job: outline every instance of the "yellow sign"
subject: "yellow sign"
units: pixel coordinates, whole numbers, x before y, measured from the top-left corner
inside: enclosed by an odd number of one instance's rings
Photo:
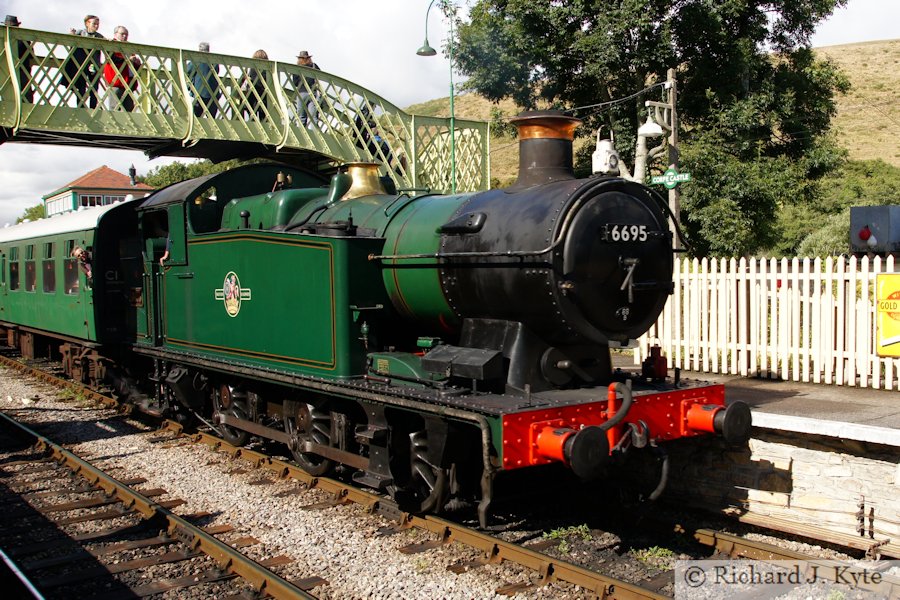
[[[876,286],[877,354],[883,357],[900,357],[900,273],[877,275]]]

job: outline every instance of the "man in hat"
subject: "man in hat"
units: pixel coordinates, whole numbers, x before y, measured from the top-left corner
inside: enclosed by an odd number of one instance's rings
[[[34,56],[31,42],[20,40],[17,43],[19,67],[18,68],[18,77],[23,101],[33,103],[34,90],[31,84],[31,68],[34,63]],[[6,15],[3,25],[7,27],[17,27],[22,24],[15,15]]]
[[[296,74],[292,77],[294,87],[298,94],[296,102],[297,111],[303,127],[307,127],[310,119],[315,126],[318,110],[317,103],[320,97],[316,78],[309,76],[303,76]],[[310,69],[321,70],[319,66],[312,61],[312,56],[305,50],[301,50],[297,56],[297,65]]]
[[[186,73],[195,91],[191,94],[195,97],[194,110],[195,117],[202,117],[205,109],[210,118],[215,118],[218,112],[219,81],[217,77],[219,73],[219,65],[212,65],[206,62],[196,61],[186,61]],[[210,52],[210,46],[208,42],[201,42],[198,48],[200,52]]]

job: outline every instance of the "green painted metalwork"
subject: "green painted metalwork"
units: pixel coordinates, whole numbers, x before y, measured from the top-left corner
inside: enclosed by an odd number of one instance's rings
[[[385,303],[384,294],[377,285],[381,272],[364,258],[380,246],[380,240],[361,238],[330,239],[312,236],[243,230],[192,236],[188,241],[189,264],[166,269],[162,284],[164,336],[166,346],[200,352],[250,365],[292,370],[303,374],[339,377],[358,375],[364,369],[365,347],[361,341],[360,324],[354,320],[354,307]],[[259,331],[279,331],[277,336],[260,336]]]
[[[221,229],[231,229],[236,230],[242,228],[242,218],[239,213],[246,210],[251,216],[249,223],[252,228],[261,230],[286,226],[300,209],[312,201],[325,196],[327,190],[316,188],[305,188],[303,189],[294,189],[248,197],[233,201],[226,205],[223,212]]]
[[[153,156],[161,155],[230,158],[254,154],[297,161],[328,173],[344,162],[367,161],[380,163],[400,189],[426,189],[442,193],[451,190],[450,119],[409,115],[375,93],[335,75],[278,62],[120,42],[4,26],[0,50],[0,141],[102,146],[144,151]],[[481,191],[489,188],[489,130],[486,122],[455,119],[457,191]],[[121,103],[105,82],[121,78],[130,67],[117,68],[110,58],[116,53],[135,58],[135,84],[123,91]],[[214,67],[209,83],[213,103],[202,103],[189,71],[190,63],[205,62]],[[301,92],[307,93],[318,117],[304,127],[297,110]],[[97,96],[97,107],[91,108],[92,96]]]
[[[372,370],[379,375],[399,377],[407,380],[440,381],[443,377],[426,371],[422,368],[420,356],[401,352],[376,352],[369,354]],[[404,381],[404,385],[417,388],[424,388],[427,384],[410,381]]]
[[[404,260],[386,259],[382,261],[384,284],[397,310],[407,318],[420,322],[432,332],[440,334],[456,330],[459,320],[446,298],[438,269],[440,262],[436,257]],[[388,255],[423,254],[439,254],[441,250],[441,236],[437,231],[442,224],[446,223],[466,199],[466,195],[451,196],[424,196],[398,209],[385,233],[384,253]]]
[[[66,251],[76,243],[85,247],[93,244],[94,230],[69,232],[32,239],[0,243],[0,256],[6,259],[2,261],[7,270],[0,285],[0,320],[7,321],[35,328],[56,331],[62,334],[94,341],[98,339],[94,309],[94,293],[86,276],[78,268],[76,260],[67,256]]]

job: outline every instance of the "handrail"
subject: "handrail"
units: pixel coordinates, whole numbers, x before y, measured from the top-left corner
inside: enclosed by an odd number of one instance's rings
[[[449,119],[410,115],[374,92],[331,73],[278,62],[12,27],[0,28],[0,127],[11,128],[11,141],[42,141],[57,138],[68,144],[136,149],[153,154],[183,154],[186,147],[205,152],[201,141],[241,144],[254,143],[281,153],[302,150],[331,169],[344,162],[378,162],[399,188],[429,188],[436,191],[450,190],[449,156],[451,135]],[[487,160],[488,126],[485,122],[456,119],[457,178],[459,191],[481,191],[489,188]],[[297,101],[300,89],[308,93],[317,117],[307,127],[301,122]],[[187,67],[188,62],[210,64],[213,70],[198,90]],[[111,63],[113,54],[139,57],[142,66],[132,69],[128,60]],[[128,80],[115,95],[108,80]],[[213,98],[210,107],[198,100],[202,93]],[[91,96],[97,96],[97,107],[90,107]],[[19,42],[27,49],[20,57]]]

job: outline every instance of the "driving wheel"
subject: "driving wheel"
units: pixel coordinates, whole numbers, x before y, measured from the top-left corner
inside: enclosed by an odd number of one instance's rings
[[[303,470],[314,476],[320,476],[328,472],[334,465],[334,461],[330,460],[312,452],[302,452],[303,444],[308,441],[325,446],[331,446],[331,415],[329,411],[317,408],[311,404],[303,402],[297,402],[296,416],[285,415],[284,420],[285,431],[290,437],[289,446],[294,459]]]
[[[429,452],[427,432],[423,430],[409,434],[409,454],[410,477],[406,484],[395,491],[394,496],[400,505],[405,507],[413,512],[424,513],[441,513],[449,497],[449,475],[448,470],[432,464],[428,458]]]
[[[248,419],[248,410],[247,395],[245,391],[223,384],[214,393],[214,410],[215,414],[231,416],[242,419]],[[234,427],[219,423],[218,429],[226,441],[235,446],[243,446],[249,441],[250,433]]]

